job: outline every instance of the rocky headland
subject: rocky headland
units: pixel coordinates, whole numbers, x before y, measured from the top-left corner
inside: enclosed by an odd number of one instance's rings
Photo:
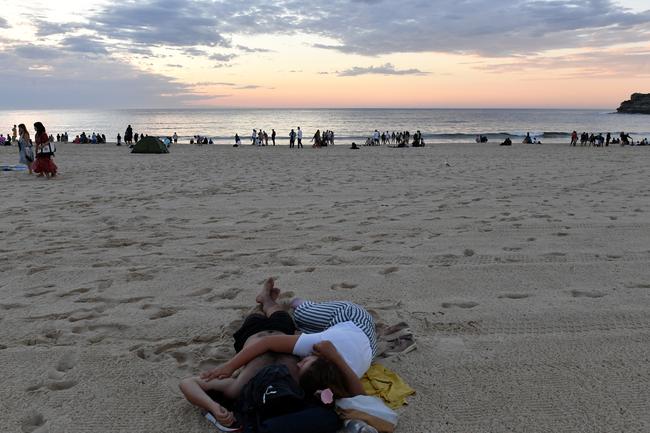
[[[620,106],[617,110],[619,113],[638,114],[650,114],[650,94],[634,93],[629,100],[622,102]]]

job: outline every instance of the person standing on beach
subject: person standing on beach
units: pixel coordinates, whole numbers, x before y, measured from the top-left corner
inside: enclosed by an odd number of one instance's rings
[[[302,141],[303,134],[301,129],[299,126],[297,129],[297,147],[299,148],[303,148]]]
[[[130,145],[132,144],[133,135],[133,131],[131,125],[128,125],[125,132],[124,137],[125,144]]]
[[[52,158],[55,150],[52,143],[50,143],[49,137],[46,132],[44,125],[40,122],[35,122],[34,127],[36,132],[35,137],[35,143],[36,157],[33,166],[33,171],[37,173],[39,177],[45,176],[50,177],[55,177],[58,169]]]
[[[121,146],[121,138],[122,138],[120,134],[118,132],[117,139],[117,144],[116,144],[117,146]]]
[[[17,137],[17,127],[14,123],[12,130],[12,141],[16,141]]]
[[[271,138],[272,140],[273,146],[277,145],[276,144],[276,132],[273,128],[272,130]]]
[[[172,139],[173,137],[173,143],[176,144],[177,144],[178,138],[178,136],[176,132],[174,132]]]
[[[28,130],[24,124],[20,124],[18,128],[19,134],[18,144],[19,150],[19,159],[20,163],[26,165],[30,174],[32,174],[32,164],[34,160],[33,146]]]
[[[289,148],[293,148],[295,143],[296,134],[293,128],[290,132],[289,135]]]

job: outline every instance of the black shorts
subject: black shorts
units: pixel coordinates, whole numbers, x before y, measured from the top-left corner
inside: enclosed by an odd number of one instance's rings
[[[234,347],[236,352],[240,352],[248,338],[253,335],[263,331],[278,331],[288,335],[294,335],[296,328],[293,319],[286,311],[278,311],[267,317],[261,314],[254,314],[247,317],[241,327],[234,334]]]

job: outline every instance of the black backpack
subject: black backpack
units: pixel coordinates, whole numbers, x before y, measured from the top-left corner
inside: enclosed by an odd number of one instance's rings
[[[244,433],[257,433],[262,431],[261,425],[267,419],[300,411],[306,407],[304,392],[292,377],[286,365],[278,364],[264,367],[244,386],[235,407],[235,412],[243,427]]]

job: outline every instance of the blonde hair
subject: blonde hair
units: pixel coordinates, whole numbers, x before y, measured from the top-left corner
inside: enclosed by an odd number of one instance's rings
[[[30,139],[30,135],[28,130],[25,125],[21,123],[18,127],[19,133],[20,136],[26,138],[26,139]]]

